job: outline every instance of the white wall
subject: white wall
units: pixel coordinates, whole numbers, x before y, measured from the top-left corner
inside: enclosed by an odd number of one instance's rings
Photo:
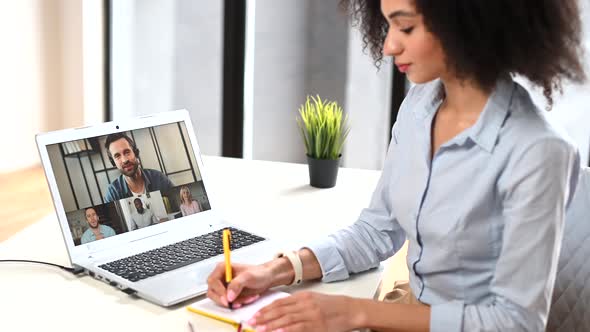
[[[308,90],[308,66],[307,49],[309,38],[309,28],[308,11],[311,1],[263,0],[256,0],[255,33],[253,99],[253,144],[252,159],[272,160],[292,162],[305,162],[305,153],[295,119],[299,105],[305,102],[305,97],[307,93],[315,94],[320,92]]]
[[[82,49],[83,103],[83,118],[86,125],[104,122],[105,104],[105,92],[104,85],[105,79],[104,74],[105,70],[104,43],[104,0],[82,0],[82,18],[81,22],[82,28]]]
[[[43,67],[41,55],[42,48],[41,39],[42,35],[41,6],[37,1],[27,0],[18,2],[6,1],[0,2],[0,42],[3,46],[2,55],[3,59],[0,63],[0,103],[2,118],[0,122],[0,152],[2,156],[0,160],[0,172],[4,172],[34,164],[38,159],[33,134],[41,130],[45,124],[39,116],[39,110],[43,108],[43,88],[41,71]]]
[[[317,95],[338,102],[349,116],[352,129],[345,145],[341,166],[374,169],[381,169],[388,142],[391,66],[386,62],[378,72],[371,57],[363,52],[361,38],[357,28],[351,28],[348,18],[338,7],[339,0],[319,1],[257,0],[255,14],[253,96],[253,143],[252,158],[293,162],[306,162],[304,146],[295,120],[299,106],[304,103],[306,95]]]
[[[133,116],[149,114],[184,108],[189,111],[203,153],[214,155],[221,155],[221,87],[223,52],[222,46],[223,24],[223,1],[163,0],[127,0],[123,1],[113,1],[111,66],[113,115],[114,120]]]
[[[102,74],[97,71],[95,63],[100,62],[103,38],[97,39],[95,26],[94,39],[89,38],[84,46],[86,54],[94,54],[94,58],[86,61],[86,66],[96,69],[84,71],[82,36],[90,30],[93,22],[83,27],[83,6],[87,7],[86,16],[94,18],[94,23],[102,21],[101,0],[19,0],[19,1],[0,1],[0,42],[4,46],[2,52],[3,59],[0,63],[0,105],[1,111],[0,119],[0,152],[4,157],[0,159],[0,173],[8,172],[38,164],[39,160],[34,137],[39,132],[77,126],[102,121],[101,91],[96,90],[96,86],[102,86]],[[84,91],[84,77],[95,84]],[[85,112],[84,103],[85,96],[93,107]]]
[[[351,124],[351,130],[343,153],[344,165],[351,167],[369,169],[382,169],[389,141],[389,134],[391,130],[390,113],[392,73],[392,67],[391,60],[383,61],[379,70],[375,66],[372,57],[362,51],[362,37],[357,28],[353,26],[350,30],[350,43],[348,49],[349,60],[347,65],[348,77],[346,84],[346,102],[345,107],[348,113]]]

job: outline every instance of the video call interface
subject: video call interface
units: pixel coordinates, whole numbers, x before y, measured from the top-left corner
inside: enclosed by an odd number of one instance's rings
[[[184,122],[175,123],[71,141],[48,146],[48,152],[70,229],[75,245],[82,245],[114,236],[178,219],[210,209],[209,201]]]

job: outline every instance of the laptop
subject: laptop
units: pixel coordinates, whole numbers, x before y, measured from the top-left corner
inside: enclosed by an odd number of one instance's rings
[[[232,229],[232,262],[258,264],[269,260],[278,247],[276,243],[240,227],[236,227],[225,221],[216,208],[214,198],[210,196],[207,177],[194,131],[187,110],[180,110],[91,126],[43,133],[36,136],[37,145],[71,264],[85,270],[87,274],[127,293],[135,295],[162,306],[169,306],[205,293],[207,289],[206,279],[217,263],[223,262],[222,231],[226,228]]]

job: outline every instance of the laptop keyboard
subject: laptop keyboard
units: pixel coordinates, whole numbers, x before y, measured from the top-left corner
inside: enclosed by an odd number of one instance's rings
[[[152,250],[101,265],[99,267],[114,274],[133,282],[139,281],[153,276],[189,265],[221,254],[223,254],[222,235],[222,230],[213,232]],[[230,227],[232,237],[231,248],[233,250],[240,248],[265,240],[264,238]]]

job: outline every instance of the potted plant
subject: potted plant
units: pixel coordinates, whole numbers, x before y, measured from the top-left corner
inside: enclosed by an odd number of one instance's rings
[[[344,143],[350,129],[348,125],[348,116],[343,116],[342,108],[334,101],[323,100],[318,96],[307,96],[306,103],[300,106],[299,111],[299,115],[296,119],[304,141],[308,163],[310,179],[310,185],[319,188],[332,188],[336,183],[339,164]]]

